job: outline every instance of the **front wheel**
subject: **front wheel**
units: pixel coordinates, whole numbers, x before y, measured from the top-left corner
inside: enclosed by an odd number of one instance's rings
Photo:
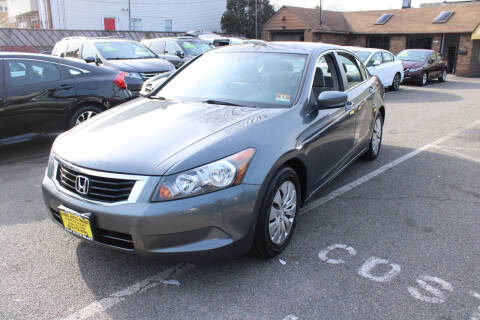
[[[423,86],[425,86],[427,84],[428,78],[428,73],[426,72],[424,72],[420,81],[420,85]]]
[[[362,158],[366,160],[372,160],[376,159],[380,151],[381,144],[383,135],[383,118],[381,114],[378,114],[375,120],[374,126],[372,132],[371,140],[369,146],[369,148],[365,153]]]
[[[394,77],[392,82],[392,86],[391,87],[392,91],[398,91],[400,87],[401,77],[399,73],[397,73]]]
[[[447,81],[446,80],[447,75],[447,71],[445,68],[442,72],[442,74],[438,77],[438,81],[443,82]]]
[[[297,213],[300,205],[300,196],[301,190],[298,176],[292,168],[288,167],[284,167],[277,172],[270,183],[262,203],[255,232],[254,247],[258,255],[264,258],[271,258],[282,252],[288,244],[294,231],[295,227]]]

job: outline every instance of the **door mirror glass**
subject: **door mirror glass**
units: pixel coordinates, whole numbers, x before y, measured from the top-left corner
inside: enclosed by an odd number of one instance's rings
[[[378,60],[374,60],[372,64],[372,66],[377,66],[381,65],[382,61],[377,59]]]
[[[92,56],[88,56],[84,58],[84,61],[87,63],[96,63],[96,58]]]
[[[320,93],[318,97],[317,98],[317,104],[314,109],[327,109],[344,107],[346,104],[348,100],[348,94],[344,92],[336,91],[325,91],[321,93]]]

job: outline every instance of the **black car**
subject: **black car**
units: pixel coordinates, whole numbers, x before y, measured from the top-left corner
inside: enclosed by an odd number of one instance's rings
[[[159,58],[158,55],[153,52],[140,43],[136,41],[119,38],[107,38],[69,37],[57,42],[51,55],[74,59],[119,71],[125,72],[125,80],[129,89],[136,97],[142,86],[144,81],[155,75],[172,70],[174,66],[164,59]]]
[[[0,145],[28,140],[44,133],[58,132],[72,127],[109,108],[131,99],[131,95],[127,88],[124,78],[124,74],[114,71],[64,59],[40,54],[0,53]]]
[[[148,39],[142,40],[142,43],[161,57],[166,59],[170,62],[177,68],[178,68],[195,57],[211,49],[215,48],[210,42],[190,36],[185,37],[165,38]]]
[[[436,79],[441,82],[446,81],[448,66],[447,62],[440,53],[433,50],[423,49],[407,49],[402,51],[396,56],[401,60],[404,70],[404,82],[415,82],[423,86],[426,85],[429,80]]]

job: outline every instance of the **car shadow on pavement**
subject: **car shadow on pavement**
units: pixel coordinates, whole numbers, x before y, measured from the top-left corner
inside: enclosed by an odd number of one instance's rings
[[[43,137],[34,139],[26,142],[17,143],[9,145],[0,145],[0,166],[21,161],[40,158],[47,157],[50,151],[52,145],[56,136],[52,135],[48,135]]]
[[[450,93],[429,90],[428,86],[426,87],[417,87],[409,88],[400,93],[400,91],[397,95],[397,92],[386,95],[386,102],[402,103],[406,103],[410,104],[415,103],[423,103],[446,102],[451,102],[460,101],[464,99],[464,98],[458,95]]]
[[[462,235],[462,228],[474,228],[475,213],[469,211],[476,201],[480,204],[480,193],[474,191],[479,176],[478,163],[441,153],[434,149],[429,149],[331,201],[317,208],[299,216],[296,232],[288,248],[275,259],[261,260],[250,254],[228,261],[210,265],[198,265],[186,273],[178,275],[179,286],[160,285],[125,300],[126,307],[118,306],[107,310],[108,317],[112,319],[134,318],[141,309],[145,318],[204,318],[217,319],[228,313],[234,319],[241,313],[246,318],[258,318],[262,315],[271,318],[281,319],[295,311],[297,303],[315,302],[315,308],[321,312],[322,308],[332,310],[340,318],[358,317],[341,313],[355,308],[332,309],[330,295],[334,297],[342,292],[350,292],[350,300],[361,299],[363,295],[373,294],[368,286],[358,286],[354,281],[342,282],[345,288],[339,288],[335,271],[348,269],[335,269],[317,259],[319,250],[335,243],[344,243],[364,249],[373,248],[378,251],[363,254],[378,254],[387,258],[389,253],[396,251],[399,261],[408,261],[406,255],[411,254],[424,264],[440,265],[447,262],[441,255],[428,262],[422,252],[415,251],[426,248],[436,254],[448,249],[455,238],[463,235],[473,247],[480,246],[476,233]],[[82,242],[77,247],[78,264],[85,283],[98,301],[152,275],[172,267],[174,264],[143,258],[106,249]],[[343,185],[364,175],[365,171],[347,171],[336,178],[336,184]],[[414,150],[383,144],[381,156],[391,153],[404,155]],[[464,221],[451,216],[448,201],[453,201],[456,214],[461,214]],[[414,281],[407,272],[398,280],[402,284]],[[369,163],[368,173],[381,166],[374,161]],[[429,248],[429,239],[437,244],[438,250]],[[388,305],[385,310],[375,310],[379,314],[384,314],[388,318]],[[136,305],[136,311],[128,309],[129,303]],[[312,315],[302,315],[306,318],[317,318]],[[461,263],[472,263],[465,258]],[[355,272],[350,270],[355,281]]]

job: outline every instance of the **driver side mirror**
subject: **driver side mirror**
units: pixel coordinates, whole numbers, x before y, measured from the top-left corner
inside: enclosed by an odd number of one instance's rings
[[[348,100],[348,96],[349,95],[344,92],[336,91],[323,91],[325,92],[321,92],[317,98],[317,105],[313,108],[317,110],[326,109],[339,108],[347,106],[346,105]]]
[[[381,60],[377,60],[379,59],[375,60],[374,60],[372,64],[372,66],[377,66],[381,65]]]
[[[175,56],[176,54],[179,58],[183,59],[184,57],[184,53],[182,51],[178,50],[175,52]]]
[[[96,63],[97,61],[95,57],[92,56],[88,56],[84,58],[84,61],[87,63]]]

